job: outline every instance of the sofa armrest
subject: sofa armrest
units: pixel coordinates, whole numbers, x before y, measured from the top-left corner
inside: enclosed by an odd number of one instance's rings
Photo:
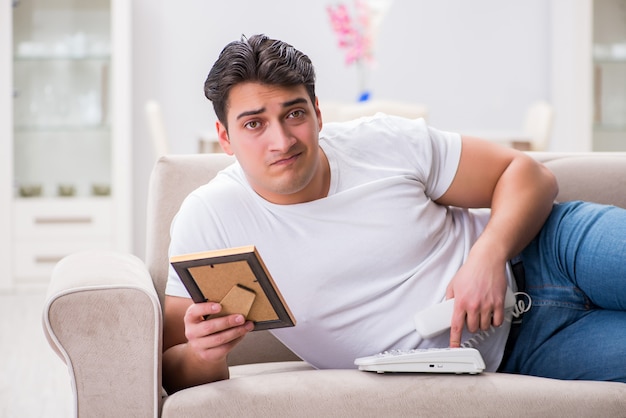
[[[53,272],[43,313],[43,328],[49,343],[67,365],[74,398],[74,415],[79,416],[158,416],[161,396],[161,355],[162,315],[158,297],[149,274],[142,261],[132,255],[103,251],[92,251],[70,255],[59,262]]]

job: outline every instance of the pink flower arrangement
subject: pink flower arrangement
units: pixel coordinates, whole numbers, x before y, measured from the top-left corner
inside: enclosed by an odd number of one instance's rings
[[[347,6],[342,3],[334,7],[326,6],[332,27],[337,36],[339,47],[346,52],[345,59],[346,65],[357,64],[358,72],[360,93],[357,101],[368,101],[371,95],[368,86],[368,66],[374,65],[374,43],[381,23],[393,0],[354,0],[355,18],[351,17]]]
[[[373,52],[372,29],[370,16],[371,12],[369,5],[364,0],[354,0],[356,18],[351,18],[348,8],[344,3],[334,6],[328,6],[327,10],[331,23],[332,27],[338,38],[338,44],[341,49],[345,49],[346,53],[345,61],[347,65],[357,62],[362,62],[373,63]]]

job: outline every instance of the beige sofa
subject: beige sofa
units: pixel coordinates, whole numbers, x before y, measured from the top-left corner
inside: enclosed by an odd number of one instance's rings
[[[582,381],[562,381],[526,376],[486,373],[479,375],[376,374],[350,370],[314,370],[296,357],[264,330],[250,334],[231,356],[232,379],[187,389],[166,397],[161,388],[161,311],[168,261],[169,224],[181,201],[190,190],[207,181],[232,160],[223,153],[164,157],[156,164],[151,181],[148,214],[148,247],[145,262],[131,255],[111,252],[89,252],[72,255],[59,262],[53,274],[43,318],[45,331],[51,345],[67,365],[77,414],[82,417],[110,417],[291,416],[436,416],[605,417],[626,416],[626,384]],[[585,199],[626,207],[626,154],[542,154],[532,154],[556,173],[560,183],[559,200]]]

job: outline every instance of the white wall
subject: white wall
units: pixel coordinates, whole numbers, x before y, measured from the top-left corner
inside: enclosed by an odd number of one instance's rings
[[[513,131],[520,129],[525,109],[535,99],[549,99],[550,87],[550,3],[543,0],[395,0],[382,26],[378,43],[377,65],[371,76],[371,89],[375,98],[412,101],[426,104],[430,110],[430,124],[443,129],[478,131],[488,130]],[[338,3],[333,1],[233,0],[226,2],[199,0],[134,0],[133,5],[134,127],[135,253],[143,257],[145,241],[145,203],[148,178],[154,159],[143,112],[143,105],[147,99],[156,99],[161,103],[172,151],[176,153],[196,153],[198,133],[213,128],[215,120],[211,105],[203,96],[203,82],[210,67],[225,44],[245,34],[263,33],[287,41],[309,55],[316,66],[318,81],[317,93],[321,100],[353,100],[357,94],[356,68],[345,66],[325,10],[326,5]]]

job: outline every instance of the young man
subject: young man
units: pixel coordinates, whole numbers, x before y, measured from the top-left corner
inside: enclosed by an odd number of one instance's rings
[[[578,202],[552,205],[558,189],[553,174],[525,154],[480,140],[432,129],[421,121],[382,115],[346,123],[325,125],[315,93],[313,67],[308,57],[284,42],[257,36],[227,45],[208,75],[204,92],[215,108],[219,141],[225,152],[236,156],[238,161],[186,198],[172,226],[171,255],[252,244],[257,247],[299,324],[272,332],[302,358],[319,368],[351,368],[355,358],[394,348],[458,346],[473,333],[496,327],[479,347],[489,369],[570,379],[626,380],[626,362],[622,361],[626,343],[626,270],[621,262],[626,254],[626,210]],[[220,311],[218,302],[193,304],[173,269],[166,289],[163,369],[164,385],[171,391],[228,377],[227,354],[254,326],[239,315],[203,320],[203,316]],[[511,323],[504,321],[503,301],[507,287],[518,287],[507,263],[520,254],[527,272],[526,289],[534,303],[525,316],[509,357],[502,361]],[[453,297],[455,302],[450,334],[424,340],[414,331],[412,319],[414,312]],[[608,339],[613,341],[610,349],[598,346]],[[587,367],[589,357],[602,359]],[[601,276],[596,270],[597,264],[605,266]]]

